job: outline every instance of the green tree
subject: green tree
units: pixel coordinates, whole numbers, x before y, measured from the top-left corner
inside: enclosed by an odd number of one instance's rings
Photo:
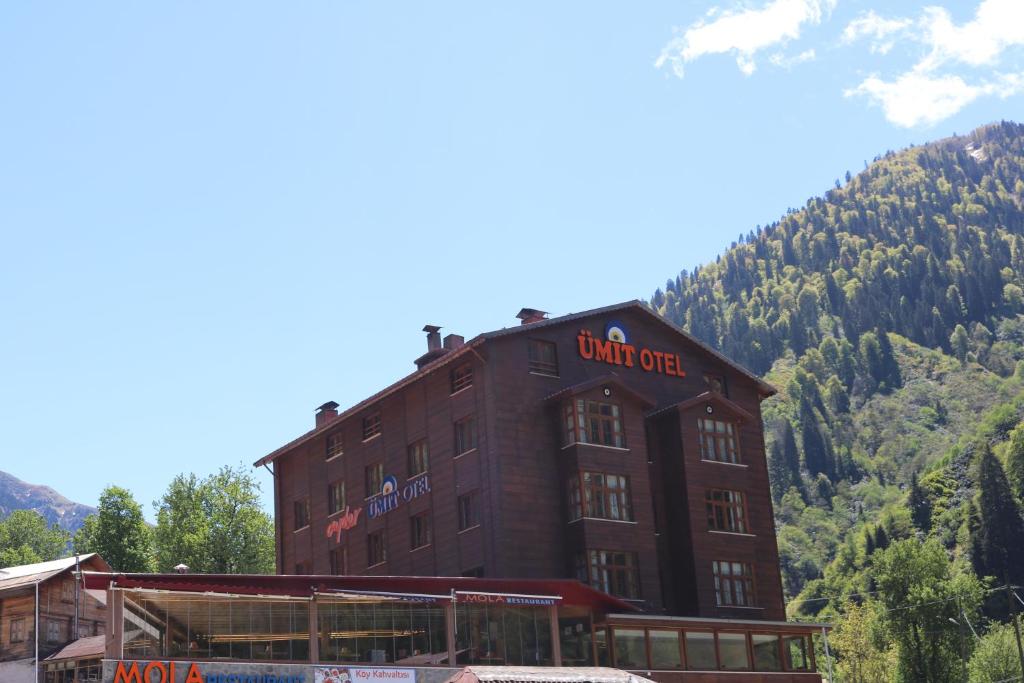
[[[953,332],[950,336],[949,342],[953,350],[954,354],[961,363],[966,363],[970,340],[966,330],[963,325],[957,324]]]
[[[161,499],[155,503],[157,522],[155,537],[157,563],[160,571],[169,571],[180,562],[188,565],[193,571],[207,573],[272,573],[275,568],[273,520],[261,509],[258,482],[243,466],[236,468],[226,467],[201,481],[193,475],[180,475],[174,479]]]
[[[959,620],[965,617],[975,623],[984,592],[983,585],[973,573],[954,567],[941,544],[930,537],[923,544],[914,539],[898,540],[885,550],[875,552],[873,563],[873,574],[886,615],[886,630],[889,640],[899,648],[897,670],[902,681],[951,681],[957,679],[961,669]]]
[[[158,571],[169,572],[180,563],[187,564],[194,572],[208,573],[210,562],[209,541],[211,521],[204,504],[208,496],[203,485],[194,474],[180,474],[173,479],[161,499],[153,503],[156,510],[156,526],[154,530],[155,557]]]
[[[1024,502],[1024,424],[1019,424],[1010,434],[1005,472],[1008,480],[1019,501]]]
[[[1003,469],[987,442],[981,442],[978,446],[978,453],[976,457],[976,478],[978,491],[976,503],[981,526],[977,530],[977,556],[973,558],[975,568],[980,576],[992,576],[999,580],[1007,576],[1016,583],[1024,579],[1024,523]]]
[[[95,547],[95,538],[98,514],[91,514],[84,519],[82,524],[72,537],[72,549],[77,554],[84,554],[92,552]]]
[[[101,494],[96,520],[90,538],[83,537],[83,547],[88,542],[88,547],[82,549],[88,552],[97,552],[118,572],[143,572],[152,571],[154,565],[152,531],[145,521],[140,506],[129,491],[117,486],[108,486]]]
[[[891,675],[896,654],[895,650],[887,646],[884,630],[884,612],[879,604],[872,600],[860,605],[851,602],[844,605],[842,618],[838,620],[829,640],[837,658],[836,668],[840,680],[846,683],[885,683],[891,680]]]
[[[932,506],[927,494],[921,486],[916,473],[912,473],[910,489],[907,502],[910,510],[912,520],[915,526],[926,534],[931,530],[931,522]]]
[[[45,519],[35,510],[14,510],[0,522],[0,567],[6,567],[53,560],[67,555],[69,534],[56,525],[48,526]]]
[[[1002,683],[1020,679],[1022,674],[1013,626],[1009,624],[998,624],[985,634],[977,644],[968,666],[970,683]]]

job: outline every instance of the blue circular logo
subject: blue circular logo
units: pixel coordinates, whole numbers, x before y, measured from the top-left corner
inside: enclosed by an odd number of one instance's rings
[[[605,336],[607,340],[624,344],[628,343],[628,337],[625,326],[617,321],[609,321],[605,327]]]
[[[383,480],[381,489],[381,493],[385,495],[396,491],[398,482],[396,478],[392,475],[387,475]]]

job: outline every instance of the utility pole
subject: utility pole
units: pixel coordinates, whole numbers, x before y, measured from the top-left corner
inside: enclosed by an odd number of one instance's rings
[[[968,683],[968,673],[964,634],[964,627],[963,622],[965,621],[961,598],[958,596],[957,601],[958,610],[960,618],[957,622],[959,631],[960,645],[962,664],[962,677],[963,683]]]
[[[1016,615],[1017,611],[1016,607],[1015,596],[1008,580],[1008,576],[1004,573],[1005,586],[1006,594],[1009,605],[1011,620],[1013,625],[1022,675],[1024,677],[1024,648],[1022,645],[1020,629]]]

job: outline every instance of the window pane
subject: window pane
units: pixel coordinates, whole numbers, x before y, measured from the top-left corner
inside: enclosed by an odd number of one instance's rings
[[[789,670],[805,670],[809,668],[809,662],[807,642],[805,636],[786,636],[784,639],[784,655],[786,658],[786,668]]]
[[[678,631],[658,630],[649,630],[651,666],[654,669],[674,669],[683,668],[680,654],[680,637]]]
[[[593,666],[593,657],[591,637],[591,617],[588,609],[568,606],[560,606],[558,610],[559,614],[559,629],[563,666]]]
[[[781,671],[781,663],[779,653],[779,636],[775,635],[759,634],[752,634],[752,647],[754,655],[754,659],[755,669],[761,671]]]
[[[614,628],[615,658],[615,666],[619,668],[638,670],[647,668],[644,633],[643,629],[626,629]]]
[[[718,669],[713,632],[707,632],[687,631],[685,635],[685,640],[687,663],[687,668],[691,670],[713,671]]]
[[[742,633],[718,633],[719,652],[721,659],[721,668],[725,670],[741,670],[750,668],[746,642],[746,634]]]
[[[597,655],[597,666],[610,666],[611,664],[608,647],[607,638],[607,629],[603,628],[596,628],[594,636]]]

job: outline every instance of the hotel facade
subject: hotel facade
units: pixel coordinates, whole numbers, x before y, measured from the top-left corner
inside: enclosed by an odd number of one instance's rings
[[[518,325],[466,339],[427,325],[427,347],[413,373],[345,411],[332,401],[317,408],[314,428],[255,462],[273,472],[278,576],[242,576],[85,574],[87,588],[108,590],[109,617],[103,679],[111,683],[234,681],[313,683],[383,678],[414,683],[441,683],[468,666],[612,666],[667,683],[719,681],[816,682],[815,638],[823,645],[826,625],[786,623],[759,404],[775,389],[634,301],[551,319],[537,309],[520,310]]]
[[[429,325],[427,351],[416,362],[418,371],[339,415],[333,402],[318,408],[315,429],[257,462],[273,468],[279,573],[506,577],[511,578],[574,578],[653,613],[700,617],[785,619],[759,403],[775,389],[635,302],[552,319],[528,308],[518,314],[522,324],[465,341]]]

